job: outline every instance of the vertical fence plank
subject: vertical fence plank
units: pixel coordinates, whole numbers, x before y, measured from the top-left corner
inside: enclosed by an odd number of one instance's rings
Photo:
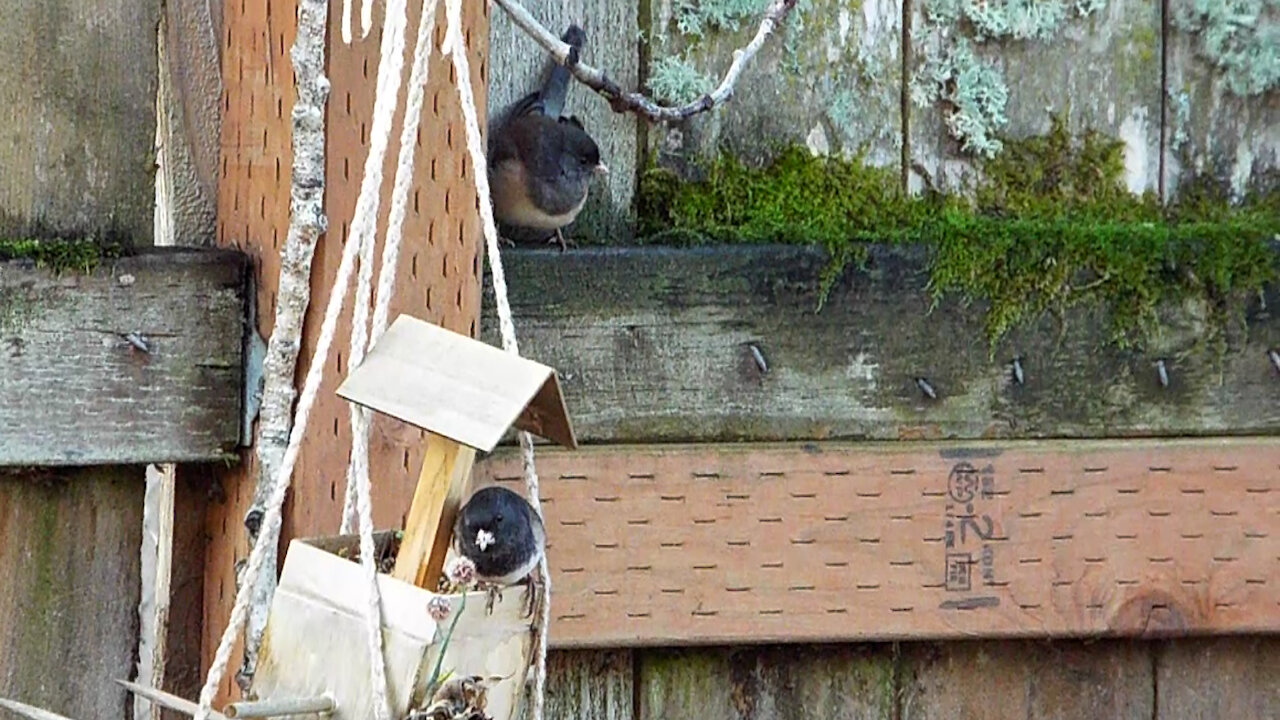
[[[1216,720],[1220,718],[1247,720],[1280,717],[1280,637],[1257,637],[1182,639],[1163,644],[1157,651],[1157,690],[1158,720]]]
[[[629,650],[588,650],[584,651],[555,651],[548,655],[545,717],[551,720],[633,720],[633,653]]]
[[[114,679],[133,677],[138,642],[140,558],[144,480],[141,466],[0,473],[0,686],[0,695],[78,719],[126,717],[132,704]]]

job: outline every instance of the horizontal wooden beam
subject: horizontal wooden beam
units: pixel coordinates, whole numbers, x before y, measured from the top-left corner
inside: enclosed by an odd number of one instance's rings
[[[18,261],[0,263],[0,460],[0,465],[84,465],[211,461],[232,458],[239,438],[243,375],[242,361],[248,264],[246,256],[228,251],[172,250],[103,261],[92,273],[55,273]]]
[[[1280,375],[1267,353],[1280,345],[1280,293],[1273,287],[1264,304],[1254,299],[1245,326],[1229,328],[1225,345],[1206,341],[1205,318],[1193,309],[1165,308],[1162,333],[1143,352],[1123,351],[1108,343],[1109,321],[1101,310],[1082,307],[1010,335],[991,357],[982,325],[983,309],[948,297],[930,312],[927,261],[921,248],[873,247],[865,270],[848,270],[818,313],[817,280],[827,259],[823,252],[806,248],[734,246],[707,248],[584,249],[572,252],[515,251],[504,254],[522,354],[559,369],[577,436],[584,442],[706,442],[739,440],[1048,438],[1131,437],[1175,435],[1280,434]],[[487,288],[485,338],[497,343],[491,288]],[[1014,381],[1013,357],[1020,357],[1023,384]],[[1163,387],[1156,363],[1163,359],[1169,385]],[[923,377],[935,399],[916,380]]]
[[[751,444],[593,447],[578,452],[542,451],[538,459],[553,581],[551,642],[558,647],[589,647],[1003,637],[1148,636],[1280,632],[1280,441],[1268,439],[1182,440],[755,445]],[[481,463],[476,484],[521,482],[519,454],[505,449]]]

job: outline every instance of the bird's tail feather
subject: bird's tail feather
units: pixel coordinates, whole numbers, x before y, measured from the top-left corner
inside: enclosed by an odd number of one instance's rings
[[[541,91],[540,98],[543,114],[553,118],[559,118],[563,111],[571,79],[571,71],[563,65],[554,64],[548,78]],[[573,48],[580,50],[585,42],[586,36],[582,28],[575,24],[571,24],[562,36],[562,40]]]

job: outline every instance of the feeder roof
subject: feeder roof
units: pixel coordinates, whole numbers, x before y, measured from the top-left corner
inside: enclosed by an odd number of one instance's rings
[[[570,448],[578,447],[554,369],[411,316],[400,315],[377,341],[364,360],[339,387],[336,393],[345,399],[484,452],[491,451],[511,425]]]

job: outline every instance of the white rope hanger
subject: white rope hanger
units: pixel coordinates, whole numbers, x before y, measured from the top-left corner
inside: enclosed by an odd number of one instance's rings
[[[383,165],[399,94],[403,64],[406,0],[389,0],[385,16],[369,153],[349,237],[342,256],[312,362],[303,385],[285,455],[264,512],[263,527],[251,553],[240,588],[200,696],[195,720],[206,720],[236,637],[247,616],[251,588],[263,569],[267,539],[275,537],[281,523],[281,511],[326,364],[357,260],[359,267],[348,369],[359,366],[370,341],[376,341],[386,328],[414,163],[415,139],[421,113],[438,0],[424,0],[417,37],[387,229],[371,327],[367,310],[372,292],[373,253]],[[385,667],[381,644],[381,612],[373,547],[368,455],[370,421],[367,410],[351,405],[352,452],[347,474],[348,484],[342,516],[342,532],[349,532],[354,504],[359,527],[362,569],[368,582],[368,632],[375,719],[388,719]],[[503,349],[519,355],[491,204],[484,156],[461,23],[461,0],[446,0],[448,27],[442,51],[452,57],[473,166],[482,223],[494,278]],[[542,720],[545,682],[546,636],[550,587],[545,556],[537,569],[544,589],[540,599],[541,611],[535,621],[536,636],[531,693],[531,720]],[[525,478],[530,503],[541,514],[531,434],[522,431],[520,438]],[[350,1],[343,0],[343,40],[350,42]],[[372,0],[362,0],[363,33],[370,29]]]

